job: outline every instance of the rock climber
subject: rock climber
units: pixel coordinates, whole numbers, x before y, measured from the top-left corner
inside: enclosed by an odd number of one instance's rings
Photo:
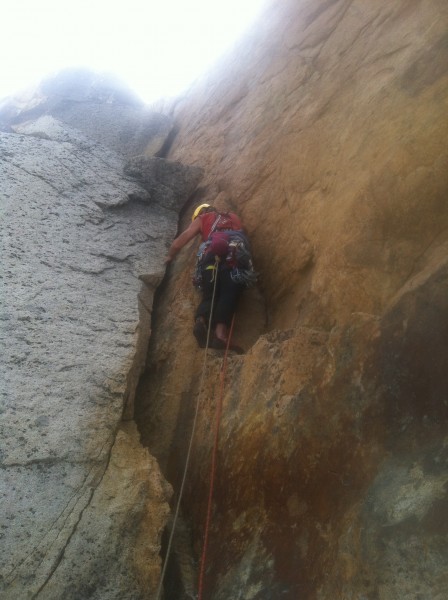
[[[210,315],[213,334],[209,342],[210,347],[216,349],[225,349],[227,345],[230,325],[240,297],[244,289],[256,281],[256,274],[253,267],[248,240],[239,217],[234,212],[222,213],[209,204],[201,204],[195,209],[190,226],[174,240],[168,251],[166,262],[171,262],[177,253],[199,233],[203,239],[199,249],[195,275],[193,282],[202,292],[202,299],[196,311],[193,332],[200,347],[206,347],[208,326]],[[238,346],[230,345],[230,349],[239,352],[244,352]],[[214,291],[214,307],[212,304]]]

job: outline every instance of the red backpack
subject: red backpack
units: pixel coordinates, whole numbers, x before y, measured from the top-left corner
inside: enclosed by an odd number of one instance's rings
[[[241,223],[237,217],[233,218],[231,214],[225,213],[223,214],[218,214],[211,227],[208,239],[201,244],[197,256],[197,262],[195,272],[193,276],[193,284],[197,287],[201,287],[202,277],[201,269],[203,265],[212,263],[217,256],[220,263],[231,269],[232,279],[236,280],[249,286],[256,282],[257,276],[253,268],[249,241],[242,230]]]

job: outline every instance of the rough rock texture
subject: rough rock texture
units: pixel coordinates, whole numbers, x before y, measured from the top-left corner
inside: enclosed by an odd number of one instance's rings
[[[170,493],[153,458],[142,447],[131,425],[119,427],[123,416],[132,417],[135,389],[146,356],[154,291],[163,276],[166,249],[177,230],[178,212],[163,205],[164,199],[124,174],[124,159],[118,154],[47,114],[28,136],[12,133],[0,133],[0,203],[2,219],[0,340],[1,348],[0,480],[2,543],[0,553],[0,596],[5,599],[40,598],[144,599],[152,597],[160,571],[160,538],[166,519]],[[202,174],[199,169],[183,167],[182,180],[192,189]],[[173,190],[179,195],[179,180],[172,179]],[[33,135],[43,126],[46,136]],[[169,162],[159,159],[170,172]]]
[[[168,158],[205,167],[206,177],[195,199],[239,211],[252,239],[257,268],[262,274],[258,289],[251,291],[238,314],[236,337],[247,348],[246,356],[230,358],[220,435],[217,478],[204,596],[216,600],[244,599],[441,600],[448,597],[447,397],[448,249],[448,121],[446,114],[448,99],[448,5],[441,0],[363,2],[359,0],[271,2],[248,38],[170,111],[179,129]],[[190,282],[196,243],[182,251],[171,269],[157,310],[146,373],[139,390],[138,411],[142,436],[176,489],[181,479],[203,362],[203,351],[197,349],[190,330],[197,298]],[[183,510],[193,529],[193,554],[199,558],[205,517],[214,412],[219,385],[220,358],[212,355],[208,363]]]
[[[185,197],[189,197],[194,191],[203,174],[203,169],[200,167],[187,166],[179,162],[167,162],[166,160],[156,157],[137,156],[130,159],[125,166],[125,173],[137,180],[165,207],[179,212],[183,206],[185,201]]]

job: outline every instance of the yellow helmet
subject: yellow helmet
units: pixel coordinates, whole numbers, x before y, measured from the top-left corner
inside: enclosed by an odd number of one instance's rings
[[[210,208],[210,205],[208,204],[200,204],[195,210],[192,216],[192,222],[198,217],[202,210],[206,208]]]

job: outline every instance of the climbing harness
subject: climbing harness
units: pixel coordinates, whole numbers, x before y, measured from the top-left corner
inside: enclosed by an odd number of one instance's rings
[[[203,387],[205,376],[208,352],[210,341],[210,336],[212,320],[212,311],[210,311],[210,315],[208,323],[207,334],[203,363],[198,396],[196,404],[192,428],[188,449],[186,457],[184,470],[175,510],[164,562],[156,595],[155,600],[160,600],[162,591],[164,579],[170,555],[175,529],[179,513],[185,485],[187,473],[189,466],[192,448],[199,411],[201,396],[201,392]],[[212,300],[212,307],[214,306],[217,277],[215,277],[214,282]],[[230,341],[230,333],[229,335],[224,360],[226,360],[228,348]],[[217,269],[219,261],[219,257],[215,257],[215,268]]]

